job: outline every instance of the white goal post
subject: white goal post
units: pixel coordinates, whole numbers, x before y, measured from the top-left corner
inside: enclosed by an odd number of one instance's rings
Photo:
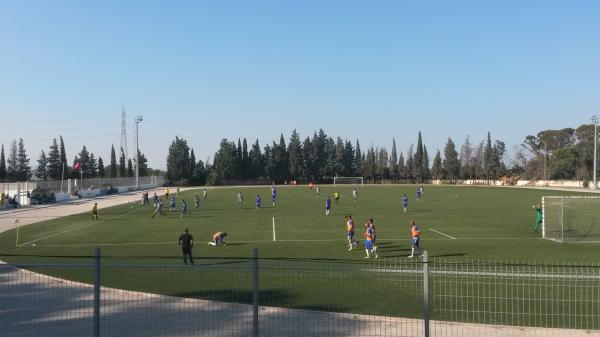
[[[334,186],[339,185],[346,184],[355,185],[359,185],[364,188],[364,181],[363,177],[334,177],[333,184]]]
[[[542,238],[562,243],[565,242],[600,242],[600,196],[544,196],[542,199],[543,218],[542,223]]]

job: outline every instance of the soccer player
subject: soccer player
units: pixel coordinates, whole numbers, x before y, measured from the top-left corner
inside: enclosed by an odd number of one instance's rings
[[[420,201],[422,196],[422,192],[421,188],[417,188],[416,193],[417,202],[418,201]]]
[[[199,208],[199,198],[197,194],[195,194],[195,208]]]
[[[328,215],[330,214],[331,204],[331,198],[328,196],[327,196],[325,208],[325,212],[327,216]]]
[[[334,191],[334,199],[336,203],[336,205],[337,205],[340,198],[340,194],[336,191],[335,193]]]
[[[308,186],[310,191],[311,190],[312,190],[313,185],[312,181],[308,183],[310,184]]]
[[[226,232],[218,232],[214,234],[212,240],[208,242],[208,245],[216,246],[221,245],[226,245],[226,243],[224,241],[224,237],[228,236]]]
[[[353,188],[352,193],[354,203],[356,203],[357,202],[358,194],[355,188],[354,190]]]
[[[180,217],[183,217],[185,213],[186,215],[187,213],[187,204],[184,199],[183,201],[182,199],[181,209],[181,213]]]
[[[272,203],[273,207],[275,207],[275,203],[277,192],[275,185],[272,185],[271,192],[272,199]]]
[[[157,196],[156,191],[153,196],[153,206],[156,208],[159,201],[159,197]]]
[[[257,195],[255,202],[256,208],[258,211],[261,207],[261,204],[262,200],[260,196],[261,195]]]
[[[165,200],[168,200],[170,191],[169,191],[168,187],[165,192]]]
[[[241,191],[239,191],[238,193],[237,191],[236,198],[236,202],[238,206],[238,207],[242,207],[243,201],[243,196]]]
[[[363,258],[369,259],[371,254],[374,254],[375,259],[379,257],[374,249],[373,236],[373,229],[370,227],[368,227],[365,232],[364,235],[365,239],[364,246],[365,246],[366,256]]]
[[[192,254],[192,249],[194,242],[193,235],[189,234],[189,230],[186,228],[183,234],[181,234],[178,240],[178,242],[182,249],[184,264],[188,265],[187,264],[187,259],[189,256],[189,258],[191,265],[194,265]]]
[[[406,193],[404,193],[402,199],[402,203],[404,212],[406,213],[407,211],[408,203],[408,199]]]
[[[377,237],[375,225],[372,218],[370,218],[367,224],[365,224],[366,227],[371,229],[372,233],[373,248],[373,252],[376,253],[378,248],[376,244],[376,241]]]
[[[91,209],[92,217],[93,220],[99,220],[98,216],[97,203],[94,203],[94,204]]]
[[[415,250],[418,250],[419,254],[423,254],[420,248],[420,238],[421,232],[420,228],[416,225],[415,221],[410,222],[411,229],[410,233],[411,239],[411,255],[407,257],[409,258],[413,258],[414,256]]]
[[[321,198],[320,197],[321,192],[320,194],[320,188],[318,185],[316,188],[317,198]]]
[[[203,192],[203,200],[206,200],[207,196],[207,189],[204,189]]]
[[[534,227],[533,232],[537,233],[540,226],[541,226],[543,219],[543,211],[540,205],[538,204],[531,207],[536,210],[536,212],[537,218]]]
[[[358,241],[354,240],[354,233],[355,235],[354,227],[354,223],[352,218],[351,215],[349,215],[345,217],[347,233],[347,238],[349,245],[349,251],[357,248],[358,246]]]
[[[162,207],[163,205],[161,200],[160,199],[157,203],[155,211],[152,216],[153,219],[156,214],[165,215],[167,215],[166,214],[162,212]]]
[[[170,210],[171,212],[176,211],[176,199],[174,195],[171,195],[170,204]]]

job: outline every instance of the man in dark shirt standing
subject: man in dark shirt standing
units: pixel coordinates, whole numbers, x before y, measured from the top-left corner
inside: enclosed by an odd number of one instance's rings
[[[191,265],[193,265],[194,264],[192,254],[192,249],[194,242],[192,235],[190,235],[188,229],[185,229],[185,232],[180,236],[178,241],[180,246],[181,246],[183,255],[184,262],[187,266],[187,258],[189,257]]]

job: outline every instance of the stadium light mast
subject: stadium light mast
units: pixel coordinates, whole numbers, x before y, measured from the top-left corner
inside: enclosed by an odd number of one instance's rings
[[[136,128],[136,158],[135,156],[136,169],[135,174],[136,172],[136,189],[139,189],[139,136],[138,138],[139,132],[139,123],[143,121],[143,116],[139,115],[135,118]]]
[[[597,131],[597,127],[599,119],[598,115],[594,115],[590,118],[594,124],[594,142],[593,171],[593,189],[595,190],[597,187],[597,135],[598,135]]]

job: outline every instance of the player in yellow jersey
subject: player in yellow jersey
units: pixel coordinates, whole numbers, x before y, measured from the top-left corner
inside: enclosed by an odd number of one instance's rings
[[[93,220],[99,220],[98,215],[97,203],[94,203],[94,204],[91,209],[92,217]]]
[[[340,194],[336,191],[333,195],[334,197],[334,201],[336,202],[336,206],[337,205],[340,198]]]

